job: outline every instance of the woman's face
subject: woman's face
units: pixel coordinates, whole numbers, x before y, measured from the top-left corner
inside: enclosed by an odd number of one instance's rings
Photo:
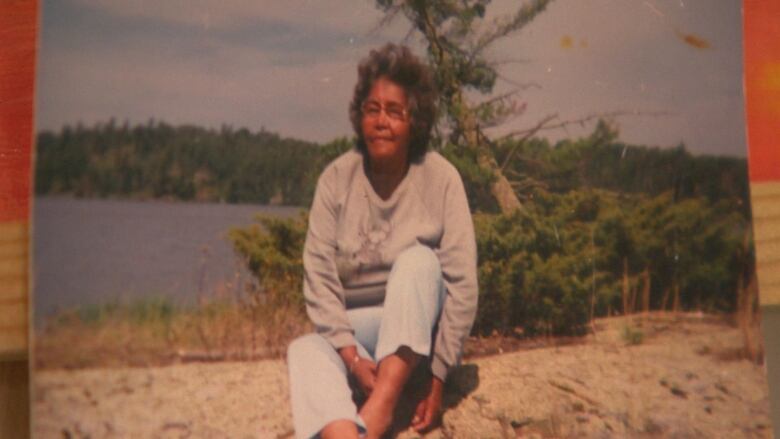
[[[384,77],[381,77],[374,81],[372,88],[362,105],[362,121],[361,126],[364,139],[371,162],[375,165],[393,165],[406,166],[410,136],[410,119],[407,107],[407,98],[405,90],[399,85]]]

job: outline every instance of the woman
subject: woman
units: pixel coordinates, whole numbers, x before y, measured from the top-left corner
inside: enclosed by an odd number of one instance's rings
[[[405,47],[390,44],[372,52],[358,67],[359,78],[350,107],[350,117],[357,136],[357,148],[338,157],[320,175],[311,209],[304,253],[306,309],[318,332],[297,339],[290,345],[288,353],[293,419],[297,437],[308,438],[320,434],[322,438],[380,437],[390,426],[394,409],[404,385],[419,361],[428,362],[431,375],[426,397],[418,404],[412,424],[417,431],[429,430],[438,420],[443,388],[449,369],[458,363],[463,341],[471,329],[477,307],[476,248],[473,227],[463,184],[455,168],[437,153],[427,151],[435,114],[435,91],[429,70]],[[359,411],[352,400],[347,378],[351,375],[368,398]]]

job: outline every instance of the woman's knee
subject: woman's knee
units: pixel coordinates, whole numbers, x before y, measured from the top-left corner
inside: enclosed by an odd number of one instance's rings
[[[288,364],[298,363],[299,362],[305,362],[318,352],[327,347],[328,343],[323,337],[315,333],[310,333],[297,338],[290,343],[287,349],[287,358]]]
[[[408,275],[424,274],[437,276],[441,276],[441,268],[439,260],[435,252],[430,248],[421,244],[417,244],[402,251],[396,259],[393,269],[395,271],[400,271]]]

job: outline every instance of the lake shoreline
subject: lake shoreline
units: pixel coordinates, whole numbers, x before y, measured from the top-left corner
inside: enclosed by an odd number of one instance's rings
[[[228,204],[151,202],[86,198],[36,197],[33,210],[32,245],[34,321],[37,327],[45,317],[53,313],[87,304],[97,304],[121,298],[129,300],[138,297],[167,295],[173,300],[187,299],[194,303],[200,295],[209,295],[234,280],[236,272],[249,277],[226,237],[229,229],[254,224],[257,213],[287,218],[298,215],[301,208],[257,205],[232,205]]]

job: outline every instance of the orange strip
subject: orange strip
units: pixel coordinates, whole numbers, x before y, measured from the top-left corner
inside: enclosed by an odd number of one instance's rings
[[[780,0],[744,0],[743,5],[744,14],[743,31],[744,38],[745,86],[750,178],[752,182],[769,181],[780,181]]]
[[[30,175],[33,128],[33,94],[38,4],[36,0],[0,1],[0,82],[0,222],[11,221],[28,221],[30,190]]]

